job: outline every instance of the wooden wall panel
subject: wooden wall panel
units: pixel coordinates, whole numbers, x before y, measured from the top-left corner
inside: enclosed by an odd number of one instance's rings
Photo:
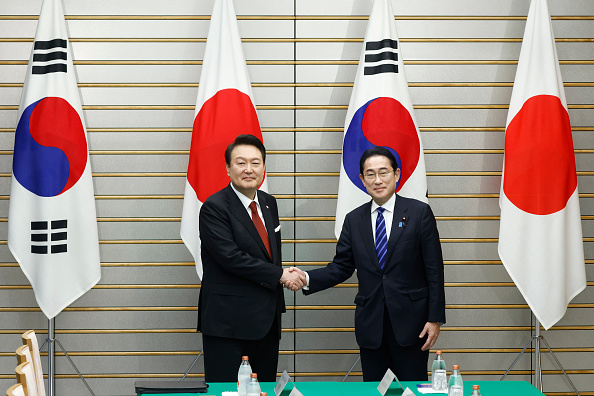
[[[201,347],[201,336],[195,332],[199,283],[190,254],[179,239],[179,225],[196,95],[213,1],[103,0],[63,0],[86,121],[93,169],[102,263],[102,282],[57,317],[57,334],[97,394],[131,394],[135,378],[181,376]],[[499,220],[498,199],[506,117],[529,2],[476,0],[416,1],[393,0],[410,90],[424,145],[430,203],[437,217],[446,264],[447,323],[435,348],[443,349],[448,365],[459,363],[466,379],[499,379],[531,334],[531,314],[496,254]],[[332,259],[335,250],[334,221],[344,120],[372,1],[357,0],[234,1],[266,147],[268,151],[269,191],[278,198],[283,230],[283,261],[307,269],[321,266]],[[594,4],[587,0],[549,0],[574,136],[586,257],[587,289],[573,300],[565,317],[545,335],[582,394],[594,395],[592,360],[594,328],[594,132],[593,45]],[[20,344],[19,334],[32,327],[45,338],[47,322],[38,309],[31,288],[6,246],[8,204],[12,156],[18,104],[42,0],[22,2],[0,0],[0,319],[0,389],[13,384],[14,350]],[[340,380],[358,357],[352,324],[357,281],[355,276],[342,285],[310,297],[286,292],[289,312],[284,316],[279,371],[286,369],[298,380]],[[58,394],[86,394],[86,389],[73,374],[64,356],[57,355]],[[569,394],[570,388],[556,370],[548,353],[543,353],[546,391],[553,395]],[[530,379],[530,358],[524,357],[511,373],[513,379]],[[348,381],[361,381],[360,364],[356,365]],[[203,376],[203,366],[200,360],[190,375]]]

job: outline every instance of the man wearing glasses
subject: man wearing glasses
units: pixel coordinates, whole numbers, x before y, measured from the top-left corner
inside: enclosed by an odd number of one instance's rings
[[[400,173],[396,160],[390,151],[382,147],[375,147],[364,152],[360,160],[360,177],[372,200],[350,212],[345,219],[333,261],[323,268],[312,270],[302,275],[308,279],[303,291],[306,295],[320,291],[344,282],[357,270],[359,288],[355,300],[355,335],[359,345],[364,381],[380,381],[389,367],[400,380],[424,381],[428,379],[427,364],[429,349],[436,343],[440,330],[440,325],[445,322],[445,302],[443,260],[435,218],[429,205],[420,201],[399,196],[395,192]]]

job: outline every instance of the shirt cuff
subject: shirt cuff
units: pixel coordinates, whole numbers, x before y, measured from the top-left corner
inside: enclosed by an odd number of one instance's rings
[[[310,280],[308,272],[305,272],[306,278],[306,285],[301,289],[308,290],[309,290],[309,278]]]

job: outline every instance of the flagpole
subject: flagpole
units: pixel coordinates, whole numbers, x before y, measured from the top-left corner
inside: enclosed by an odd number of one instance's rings
[[[543,388],[542,377],[541,352],[540,345],[541,338],[540,331],[540,324],[539,320],[535,317],[535,333],[534,337],[535,345],[535,386],[538,390],[542,392]]]
[[[53,317],[52,319],[48,319],[48,337],[46,341],[48,345],[48,396],[54,396],[55,392],[55,322]]]

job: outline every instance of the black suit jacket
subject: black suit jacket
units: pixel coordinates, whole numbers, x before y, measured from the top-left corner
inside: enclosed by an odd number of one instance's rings
[[[443,261],[436,221],[429,205],[417,200],[396,196],[392,227],[388,243],[385,268],[381,271],[376,253],[371,221],[371,201],[353,210],[346,216],[333,261],[323,268],[309,271],[309,290],[305,294],[313,293],[331,287],[348,279],[356,269],[359,285],[359,289],[354,301],[356,305],[355,318],[355,332],[357,341],[360,347],[374,349],[380,346],[382,338],[384,311],[384,306],[387,306],[395,338],[401,346],[409,346],[419,341],[418,337],[427,321],[445,323],[445,303]],[[400,226],[401,219],[406,218],[405,225]]]
[[[239,339],[254,340],[263,338],[271,328],[274,317],[278,316],[278,328],[280,336],[280,317],[285,308],[283,289],[279,282],[282,274],[280,229],[277,205],[274,197],[261,191],[257,191],[259,201],[270,242],[272,258],[268,253],[247,211],[230,185],[209,197],[204,203],[199,213],[199,225],[203,274],[199,300],[198,330],[207,335]]]

